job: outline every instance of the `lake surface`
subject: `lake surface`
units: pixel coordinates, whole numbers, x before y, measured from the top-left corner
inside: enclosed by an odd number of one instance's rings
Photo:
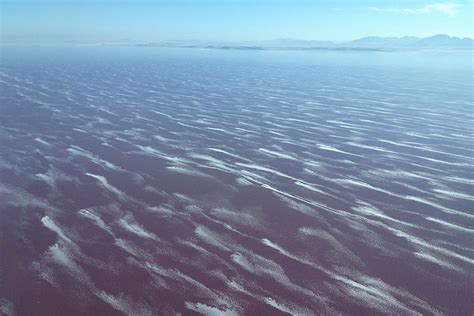
[[[360,314],[473,314],[474,274],[473,58],[471,52],[311,52],[233,51],[121,47],[11,48],[1,49],[0,94],[0,314],[13,315],[198,315]]]

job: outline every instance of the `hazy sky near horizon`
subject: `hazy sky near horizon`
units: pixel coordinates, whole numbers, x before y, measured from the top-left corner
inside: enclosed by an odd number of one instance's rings
[[[62,42],[67,41],[90,42],[138,41],[187,40],[215,40],[232,41],[261,40],[277,38],[292,38],[343,41],[368,36],[417,36],[422,37],[440,34],[462,37],[473,37],[473,0],[445,1],[405,0],[389,1],[362,0],[360,1],[259,0],[78,0],[0,0],[1,8],[1,24],[0,32],[2,41],[37,42]]]

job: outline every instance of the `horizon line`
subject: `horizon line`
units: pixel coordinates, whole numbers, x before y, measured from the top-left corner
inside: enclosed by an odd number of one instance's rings
[[[0,36],[0,45],[9,42],[25,43],[32,42],[36,43],[41,42],[45,44],[49,43],[60,44],[107,44],[128,43],[132,42],[146,44],[173,42],[210,42],[233,43],[260,42],[264,42],[281,40],[309,42],[329,42],[335,44],[346,43],[368,38],[393,39],[401,39],[405,38],[424,39],[439,36],[446,36],[453,39],[468,40],[474,41],[474,37],[463,37],[450,35],[446,33],[439,33],[432,35],[423,37],[410,35],[394,36],[368,35],[347,40],[336,40],[326,39],[328,40],[314,38],[312,39],[308,39],[293,37],[278,37],[263,39],[226,40],[224,39],[170,39],[142,40],[130,38],[118,39],[108,39],[92,41],[76,40],[77,39],[65,40],[53,40],[31,39],[12,36],[12,38],[8,39],[9,36]]]

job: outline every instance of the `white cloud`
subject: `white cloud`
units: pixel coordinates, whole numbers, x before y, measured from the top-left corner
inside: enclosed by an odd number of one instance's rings
[[[376,7],[369,7],[369,10],[379,12],[388,12],[406,14],[422,14],[439,13],[444,14],[450,16],[454,16],[459,13],[459,9],[464,5],[457,3],[452,3],[446,2],[448,3],[435,3],[427,5],[422,7],[416,8],[398,8],[388,7],[384,8]]]

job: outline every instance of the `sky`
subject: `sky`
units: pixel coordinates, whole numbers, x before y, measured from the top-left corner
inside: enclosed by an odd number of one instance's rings
[[[367,36],[414,36],[423,37],[441,34],[462,37],[473,37],[474,0],[443,1],[409,0],[388,1],[360,0],[335,0],[331,1],[299,0],[119,0],[0,0],[1,8],[0,34],[2,42],[80,42],[84,43],[103,42],[123,42],[127,41],[150,42],[172,40],[241,41],[265,40],[279,38],[286,38],[341,41],[351,40]]]

